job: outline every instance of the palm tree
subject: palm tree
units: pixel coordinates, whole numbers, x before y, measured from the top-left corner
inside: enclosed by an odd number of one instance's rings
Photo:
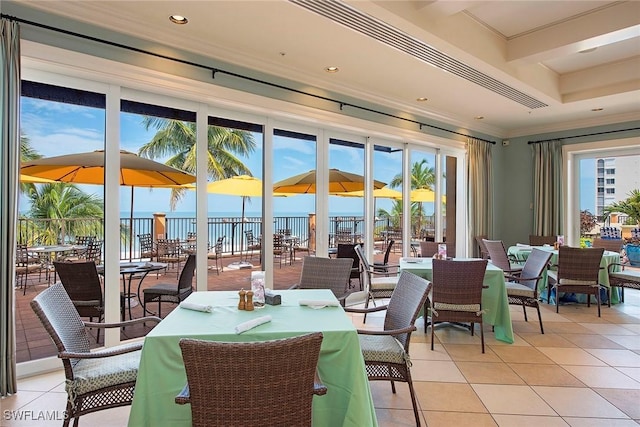
[[[428,189],[433,191],[436,180],[435,172],[433,168],[429,166],[428,162],[425,158],[420,161],[412,164],[410,180],[411,190],[420,189]],[[412,227],[416,229],[414,234],[419,234],[421,226],[422,220],[425,214],[422,202],[412,202],[411,208]],[[397,174],[391,181],[389,185],[392,188],[397,188],[402,186],[403,179],[402,174]],[[392,212],[395,216],[402,212],[402,206],[400,201],[395,201]],[[416,223],[412,223],[415,217]]]
[[[626,223],[632,225],[640,225],[640,189],[633,189],[628,195],[626,199],[604,207],[604,216],[605,220],[611,213],[620,213],[625,214],[628,216]]]
[[[31,205],[27,216],[35,220],[40,219],[48,220],[46,225],[39,228],[38,235],[33,238],[43,244],[53,244],[66,241],[68,237],[80,235],[90,235],[97,236],[102,235],[102,219],[104,215],[103,203],[102,199],[92,194],[86,194],[75,185],[68,183],[53,183],[51,184],[40,184],[30,189],[28,195]]]
[[[170,156],[165,164],[192,174],[196,174],[196,127],[195,123],[149,116],[144,116],[143,123],[147,129],[156,127],[157,131],[152,140],[145,144],[139,149],[138,154],[152,159]],[[208,179],[217,180],[245,174],[251,176],[251,172],[237,156],[247,156],[255,151],[256,145],[253,136],[250,132],[214,126],[208,126],[208,152],[207,156],[208,172]],[[185,192],[181,189],[172,189],[170,204],[172,211]]]
[[[36,152],[31,145],[30,141],[28,137],[21,134],[20,139],[20,159],[21,163],[37,159],[43,157],[38,153]],[[34,184],[28,183],[20,183],[20,192],[25,194],[34,188]]]

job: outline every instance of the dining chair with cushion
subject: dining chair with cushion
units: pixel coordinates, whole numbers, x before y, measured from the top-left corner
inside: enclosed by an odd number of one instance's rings
[[[323,336],[321,332],[269,341],[247,342],[218,342],[183,338],[179,341],[188,383],[174,401],[178,404],[191,404],[191,422],[194,427],[229,426],[265,427],[270,426],[312,426],[312,402],[314,395],[326,395],[327,389],[321,382],[316,372]]]
[[[169,302],[178,304],[191,294],[193,291],[192,283],[196,265],[196,255],[192,254],[187,257],[182,270],[177,284],[163,283],[157,284],[143,290],[143,309],[144,313],[148,312],[146,307],[148,302],[158,302],[158,316],[162,317],[161,314],[161,302]]]
[[[554,244],[557,240],[557,236],[553,235],[529,235],[529,245],[534,246],[554,245]]]
[[[26,295],[27,281],[29,274],[38,272],[40,281],[43,270],[45,270],[45,266],[42,260],[36,255],[30,254],[26,244],[18,244],[16,247],[16,258],[15,269],[17,286],[23,289],[23,295]]]
[[[365,308],[368,308],[370,299],[376,306],[375,299],[378,298],[390,298],[394,291],[399,280],[398,276],[388,276],[388,274],[376,272],[369,263],[361,245],[355,245],[354,248],[359,260],[364,289],[367,293],[367,297],[365,301]],[[366,322],[366,313],[364,317],[364,322]]]
[[[223,244],[226,236],[218,237],[212,251],[208,251],[207,258],[215,261],[215,266],[210,266],[207,268],[211,270],[215,269],[218,276],[222,270],[223,272],[223,267],[218,260],[222,258],[223,250]]]
[[[482,294],[484,277],[487,264],[487,260],[470,260],[462,261],[433,259],[433,265],[432,286],[429,311],[431,316],[431,350],[434,350],[435,331],[434,324],[442,322],[461,322],[470,324],[470,332],[473,337],[476,322],[480,324],[482,353],[485,352],[483,325]],[[425,320],[425,329],[428,324]]]
[[[549,283],[547,297],[549,302],[551,297],[551,291],[555,290],[556,313],[559,309],[559,292],[587,294],[587,306],[589,307],[591,303],[591,295],[594,295],[597,303],[598,313],[599,318],[601,314],[601,304],[600,289],[606,289],[608,298],[608,303],[610,307],[610,289],[599,284],[600,263],[604,252],[604,248],[583,248],[564,246],[560,246],[559,249],[557,271],[549,270],[548,273]]]
[[[491,240],[483,239],[483,242],[488,252],[489,256],[490,262],[502,270],[507,275],[516,273],[522,270],[522,265],[518,263],[518,260],[510,258],[508,255],[502,240]]]
[[[386,310],[383,330],[358,330],[358,334],[367,374],[369,380],[377,380],[390,381],[392,392],[396,394],[395,382],[400,381],[408,384],[417,427],[420,425],[419,414],[410,370],[409,345],[412,332],[416,330],[415,323],[420,311],[427,299],[431,285],[428,281],[404,270],[398,279],[397,286],[387,305],[362,309],[348,308],[344,311],[364,314]]]
[[[342,258],[304,257],[300,277],[299,283],[292,286],[290,289],[330,289],[344,308],[346,298],[351,294],[348,285],[352,264],[350,259]]]
[[[539,281],[544,277],[543,273],[547,267],[552,256],[552,252],[533,248],[524,265],[522,270],[518,273],[507,277],[506,287],[509,304],[521,305],[523,309],[525,322],[527,320],[526,306],[536,308],[539,320],[541,333],[544,334],[543,325],[539,306],[538,289]]]
[[[624,302],[624,289],[627,288],[640,290],[640,271],[638,270],[625,269],[626,266],[618,263],[613,263],[608,266],[609,282],[611,287],[621,287],[621,302]]]
[[[94,261],[76,261],[72,262],[66,261],[64,262],[54,262],[54,268],[66,292],[76,309],[80,317],[88,317],[90,322],[93,322],[95,317],[99,323],[103,320],[104,312],[104,301],[101,281]],[[125,312],[125,296],[121,293],[120,297],[121,319],[124,320]],[[100,328],[97,332],[96,342],[100,341]]]
[[[77,310],[61,283],[56,283],[43,291],[29,303],[57,348],[58,356],[62,361],[65,370],[67,399],[66,410],[62,426],[66,427],[74,418],[74,426],[78,425],[79,417],[92,412],[131,404],[139,366],[142,342],[132,343],[90,351],[89,337],[86,327],[111,328],[119,328],[145,322],[160,322],[158,317],[148,317],[112,324],[85,322],[81,320]]]

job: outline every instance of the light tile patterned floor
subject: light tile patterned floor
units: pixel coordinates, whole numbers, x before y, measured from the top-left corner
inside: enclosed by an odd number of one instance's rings
[[[429,349],[430,335],[424,333],[422,319],[417,321],[418,331],[412,336],[411,353],[413,364],[412,372],[423,424],[431,427],[465,425],[474,426],[616,426],[638,426],[640,420],[640,292],[627,291],[625,303],[603,309],[601,319],[597,317],[596,308],[579,305],[561,305],[559,314],[555,314],[555,307],[543,306],[543,318],[546,334],[540,335],[537,322],[525,322],[520,307],[511,307],[516,342],[512,346],[495,340],[488,326],[485,331],[487,343],[486,354],[481,354],[479,336],[471,337],[468,331],[445,325],[436,327],[437,341],[434,352]],[[3,416],[5,410],[62,411],[64,407],[63,373],[61,371],[19,381],[19,394],[2,400]],[[380,426],[414,426],[408,390],[405,384],[397,384],[397,394],[393,395],[388,382],[372,382],[371,387]],[[81,424],[98,427],[127,425],[129,407],[84,416]],[[1,426],[60,426],[60,421],[9,421],[2,417]],[[380,327],[383,317],[369,315],[366,328]],[[354,325],[361,327],[362,316],[353,315]]]

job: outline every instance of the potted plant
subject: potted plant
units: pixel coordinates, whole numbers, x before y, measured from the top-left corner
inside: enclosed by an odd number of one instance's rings
[[[606,219],[611,213],[620,213],[626,215],[627,217],[625,224],[635,226],[636,228],[640,228],[640,190],[634,188],[626,199],[612,204],[604,208],[604,214]],[[625,251],[631,265],[636,266],[640,266],[640,238],[632,233],[631,237],[626,239]]]

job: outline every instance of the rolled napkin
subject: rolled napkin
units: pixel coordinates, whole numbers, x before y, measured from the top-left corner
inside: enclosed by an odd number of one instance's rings
[[[185,301],[184,301],[180,303],[180,307],[182,308],[196,311],[207,312],[209,313],[212,312],[212,306]]]
[[[265,315],[236,325],[235,330],[235,334],[240,334],[244,332],[254,328],[260,325],[271,321],[272,317],[269,315]]]
[[[525,248],[529,248],[532,247],[528,244],[516,243],[516,246],[519,247]]]
[[[340,303],[336,300],[309,300],[301,299],[303,300],[299,300],[299,305],[304,306],[308,306],[314,308],[323,308],[329,306],[340,306]]]

